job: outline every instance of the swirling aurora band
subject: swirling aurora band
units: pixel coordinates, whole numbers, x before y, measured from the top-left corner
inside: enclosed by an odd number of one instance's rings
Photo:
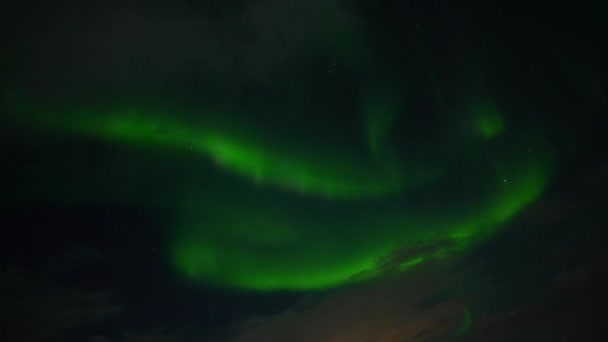
[[[186,276],[220,286],[263,291],[321,289],[369,278],[381,272],[380,259],[398,248],[426,246],[448,241],[449,245],[415,253],[401,263],[400,270],[406,270],[428,259],[445,256],[447,252],[468,247],[480,237],[487,236],[540,195],[547,181],[550,163],[539,147],[539,153],[530,154],[527,145],[537,137],[527,137],[513,148],[497,149],[492,157],[494,174],[479,174],[468,168],[478,164],[474,161],[454,176],[438,170],[445,165],[425,169],[423,178],[419,172],[408,173],[407,165],[384,153],[395,117],[387,109],[366,121],[372,162],[363,163],[355,159],[323,158],[321,153],[292,150],[279,147],[252,130],[246,130],[244,123],[219,125],[217,120],[181,121],[170,115],[129,106],[122,109],[54,111],[28,108],[21,111],[30,124],[83,137],[115,142],[142,148],[163,147],[206,155],[209,161],[249,181],[249,187],[241,188],[237,197],[221,196],[222,189],[208,189],[205,194],[188,193],[180,204],[175,204],[175,227],[170,248],[174,265]],[[474,108],[480,135],[489,141],[505,129],[499,112],[484,105]],[[435,202],[426,202],[433,189],[449,189],[461,177],[468,177],[467,184],[474,178],[477,185],[471,189],[464,185],[455,185],[456,194]],[[268,201],[268,194],[258,194],[258,190],[269,186],[278,200]]]

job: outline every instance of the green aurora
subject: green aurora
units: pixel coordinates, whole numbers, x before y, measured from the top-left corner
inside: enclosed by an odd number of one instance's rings
[[[225,185],[206,186],[202,194],[192,190],[184,191],[173,205],[175,214],[170,249],[175,267],[188,277],[219,286],[266,291],[320,289],[367,279],[382,272],[382,258],[399,249],[417,251],[404,260],[399,269],[404,271],[431,258],[444,257],[451,252],[462,250],[496,230],[540,195],[547,181],[550,165],[537,134],[509,144],[492,144],[498,128],[491,128],[492,134],[487,134],[484,120],[496,125],[498,114],[495,108],[482,112],[488,105],[479,105],[472,113],[482,138],[478,143],[484,148],[469,148],[469,156],[481,156],[481,162],[475,158],[459,161],[459,168],[440,162],[433,167],[423,166],[436,172],[430,177],[424,178],[407,170],[408,164],[397,160],[396,153],[385,153],[393,116],[377,109],[365,128],[370,133],[370,163],[341,156],[330,159],[315,151],[304,151],[295,155],[285,142],[279,147],[252,130],[224,128],[233,126],[210,118],[187,122],[176,119],[184,115],[170,115],[129,106],[125,109],[91,110],[36,110],[23,105],[21,112],[28,123],[47,130],[56,130],[87,139],[95,139],[153,151],[160,148],[206,156],[203,162],[231,172]],[[233,177],[241,177],[247,182],[229,186]],[[438,243],[442,246],[437,248],[421,248]],[[225,196],[231,187],[236,195]],[[530,153],[530,146],[537,146],[536,153]]]
[[[313,69],[292,70],[301,83],[284,78],[271,87],[271,93],[299,94],[309,87],[313,103],[299,107],[291,97],[282,103],[274,96],[263,109],[265,115],[289,121],[289,125],[266,126],[261,114],[226,97],[206,95],[197,106],[160,104],[149,101],[101,101],[103,105],[57,105],[11,98],[14,125],[73,138],[76,142],[94,142],[117,146],[141,162],[125,160],[128,174],[159,185],[159,189],[117,189],[111,185],[113,174],[82,175],[80,184],[59,171],[40,177],[45,184],[34,183],[22,191],[24,198],[60,197],[67,201],[91,201],[166,209],[172,213],[166,231],[168,257],[179,273],[195,281],[215,286],[258,291],[323,289],[368,279],[384,272],[386,258],[396,251],[405,251],[398,269],[404,272],[434,258],[442,258],[466,250],[496,231],[540,196],[551,178],[554,156],[545,132],[516,107],[503,104],[516,96],[505,96],[499,101],[488,94],[493,91],[480,82],[483,71],[442,70],[464,68],[457,62],[443,60],[422,35],[408,42],[420,56],[409,52],[394,57],[371,53],[382,48],[362,40],[365,31],[325,7],[326,16],[302,38],[305,50],[331,56],[331,70],[323,69],[321,80],[312,79]],[[423,107],[415,101],[430,96],[423,90],[430,87],[435,106]],[[332,81],[333,75],[347,75],[347,81]],[[458,59],[467,59],[468,54],[456,52]],[[299,59],[290,55],[288,61],[299,64]],[[335,88],[342,91],[333,98]],[[455,85],[462,88],[448,92]]]

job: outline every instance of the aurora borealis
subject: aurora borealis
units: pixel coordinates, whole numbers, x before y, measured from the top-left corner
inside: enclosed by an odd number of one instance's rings
[[[470,134],[461,138],[464,146],[450,146],[443,159],[454,159],[455,164],[431,156],[430,161],[407,161],[407,147],[394,142],[399,148],[391,146],[391,136],[411,135],[405,124],[399,124],[399,108],[388,100],[372,102],[368,111],[362,110],[361,137],[367,132],[368,150],[363,157],[352,153],[348,140],[344,142],[345,149],[328,152],[304,146],[252,129],[236,114],[201,110],[185,120],[184,115],[169,109],[111,108],[48,110],[30,109],[22,111],[26,121],[40,127],[88,139],[97,139],[153,152],[158,149],[200,158],[199,163],[228,174],[227,182],[234,178],[242,178],[236,196],[220,200],[226,188],[219,183],[210,188],[193,173],[190,183],[205,186],[201,194],[186,190],[176,210],[173,226],[181,232],[173,235],[171,258],[183,274],[207,283],[244,289],[267,290],[321,289],[371,277],[377,273],[378,261],[398,248],[423,246],[446,240],[462,249],[471,242],[494,231],[541,194],[550,172],[550,160],[542,141],[536,141],[542,132],[526,126],[527,135],[511,138],[498,110],[481,97],[470,108],[456,109],[472,118],[470,127],[464,127],[463,132],[446,131],[447,135]],[[434,254],[412,255],[413,260],[421,261]],[[422,142],[413,149],[428,150]]]
[[[229,184],[207,184],[204,174],[189,174],[185,180],[165,180],[177,185],[183,181],[203,189],[198,193],[186,189],[171,205],[176,213],[170,228],[177,229],[169,244],[171,258],[180,272],[201,282],[244,289],[267,290],[320,289],[339,285],[377,273],[377,261],[397,248],[422,246],[446,239],[463,248],[472,241],[494,231],[540,195],[550,174],[551,163],[541,128],[515,122],[509,127],[501,116],[515,117],[502,111],[483,89],[470,89],[465,93],[441,98],[445,108],[431,107],[432,113],[406,103],[424,95],[411,89],[425,83],[425,79],[407,80],[407,68],[391,67],[405,81],[375,80],[377,90],[366,90],[366,74],[377,67],[372,65],[350,66],[341,53],[319,47],[318,53],[327,54],[336,61],[332,69],[353,80],[363,79],[312,99],[298,115],[281,114],[306,128],[290,138],[289,128],[266,126],[250,119],[267,111],[294,110],[290,108],[273,108],[272,101],[256,111],[215,100],[193,106],[153,104],[55,106],[15,105],[24,124],[85,139],[92,139],[125,146],[136,152],[144,149],[151,154],[160,149],[192,159],[200,156],[196,164],[198,168],[213,168],[228,175],[223,182],[242,179],[232,195],[222,196]],[[420,123],[411,120],[412,115],[430,117],[429,129],[439,131],[430,139],[420,135]],[[363,59],[370,60],[374,54],[369,41],[352,36],[357,46],[366,47]],[[458,73],[463,82],[472,84],[466,71]],[[112,200],[128,201],[137,194]],[[311,84],[336,81],[313,79]],[[484,70],[476,70],[473,77],[478,78]],[[349,95],[359,93],[362,101]],[[413,259],[428,258],[414,254]],[[436,95],[429,100],[439,101]]]
[[[517,245],[541,244],[533,222],[548,200],[578,186],[572,178],[602,158],[598,139],[605,102],[605,64],[594,45],[602,40],[598,15],[578,26],[561,15],[591,18],[588,7],[569,11],[557,7],[446,3],[438,1],[369,2],[365,1],[310,0],[221,1],[178,1],[171,5],[113,2],[59,7],[35,14],[25,8],[14,17],[36,19],[7,21],[15,37],[0,53],[0,62],[6,75],[0,90],[4,140],[0,148],[9,166],[4,169],[2,203],[8,212],[39,213],[41,222],[22,226],[28,237],[15,245],[45,246],[45,234],[59,236],[57,241],[48,238],[48,248],[63,248],[59,237],[81,236],[113,264],[123,271],[106,270],[101,279],[133,279],[145,274],[163,277],[164,285],[156,284],[153,276],[136,281],[145,295],[139,302],[167,301],[168,305],[193,305],[179,315],[195,317],[205,310],[208,326],[232,325],[249,318],[222,312],[222,304],[202,308],[192,303],[203,297],[210,303],[234,295],[245,308],[260,299],[298,294],[326,296],[297,314],[280,315],[262,328],[245,329],[242,336],[287,336],[305,326],[326,325],[324,317],[340,316],[348,305],[376,312],[378,317],[355,312],[352,319],[361,326],[350,333],[320,330],[310,334],[319,340],[352,340],[356,334],[369,334],[370,341],[384,330],[417,341],[430,336],[466,337],[486,308],[487,297],[503,296],[501,272],[526,268],[520,255],[498,268],[498,253],[519,253]],[[393,327],[382,315],[406,322],[403,329]],[[46,212],[68,213],[65,218],[45,219]],[[596,216],[585,214],[585,224],[596,228]],[[500,240],[522,231],[502,250]],[[188,289],[174,296],[163,296],[177,288]],[[409,309],[401,313],[391,297]],[[337,320],[347,329],[349,318]],[[594,12],[600,12],[603,5],[593,4]],[[62,233],[62,224],[75,229]],[[252,304],[248,315],[257,315]]]

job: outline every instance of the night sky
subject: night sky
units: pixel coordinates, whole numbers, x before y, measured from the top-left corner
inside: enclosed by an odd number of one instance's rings
[[[2,173],[0,177],[0,340],[5,341],[165,342],[190,341],[597,341],[608,326],[601,313],[608,301],[607,205],[608,171],[606,48],[608,6],[599,0],[568,4],[462,1],[271,0],[177,1],[168,4],[145,1],[87,1],[83,3],[21,4],[1,15],[5,41],[0,50],[0,89]]]

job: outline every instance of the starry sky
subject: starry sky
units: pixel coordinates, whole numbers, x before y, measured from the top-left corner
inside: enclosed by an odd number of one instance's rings
[[[36,7],[18,6],[2,20],[9,38],[0,55],[3,73],[1,93],[3,174],[0,178],[3,222],[0,286],[6,307],[1,330],[8,340],[31,341],[426,341],[551,338],[549,326],[563,317],[551,312],[587,312],[588,293],[604,293],[597,284],[606,276],[604,192],[608,188],[605,131],[606,84],[604,4],[595,0],[567,6],[477,2],[328,0],[184,1],[170,3],[106,1]],[[593,324],[581,319],[561,335],[580,340],[595,333]]]

